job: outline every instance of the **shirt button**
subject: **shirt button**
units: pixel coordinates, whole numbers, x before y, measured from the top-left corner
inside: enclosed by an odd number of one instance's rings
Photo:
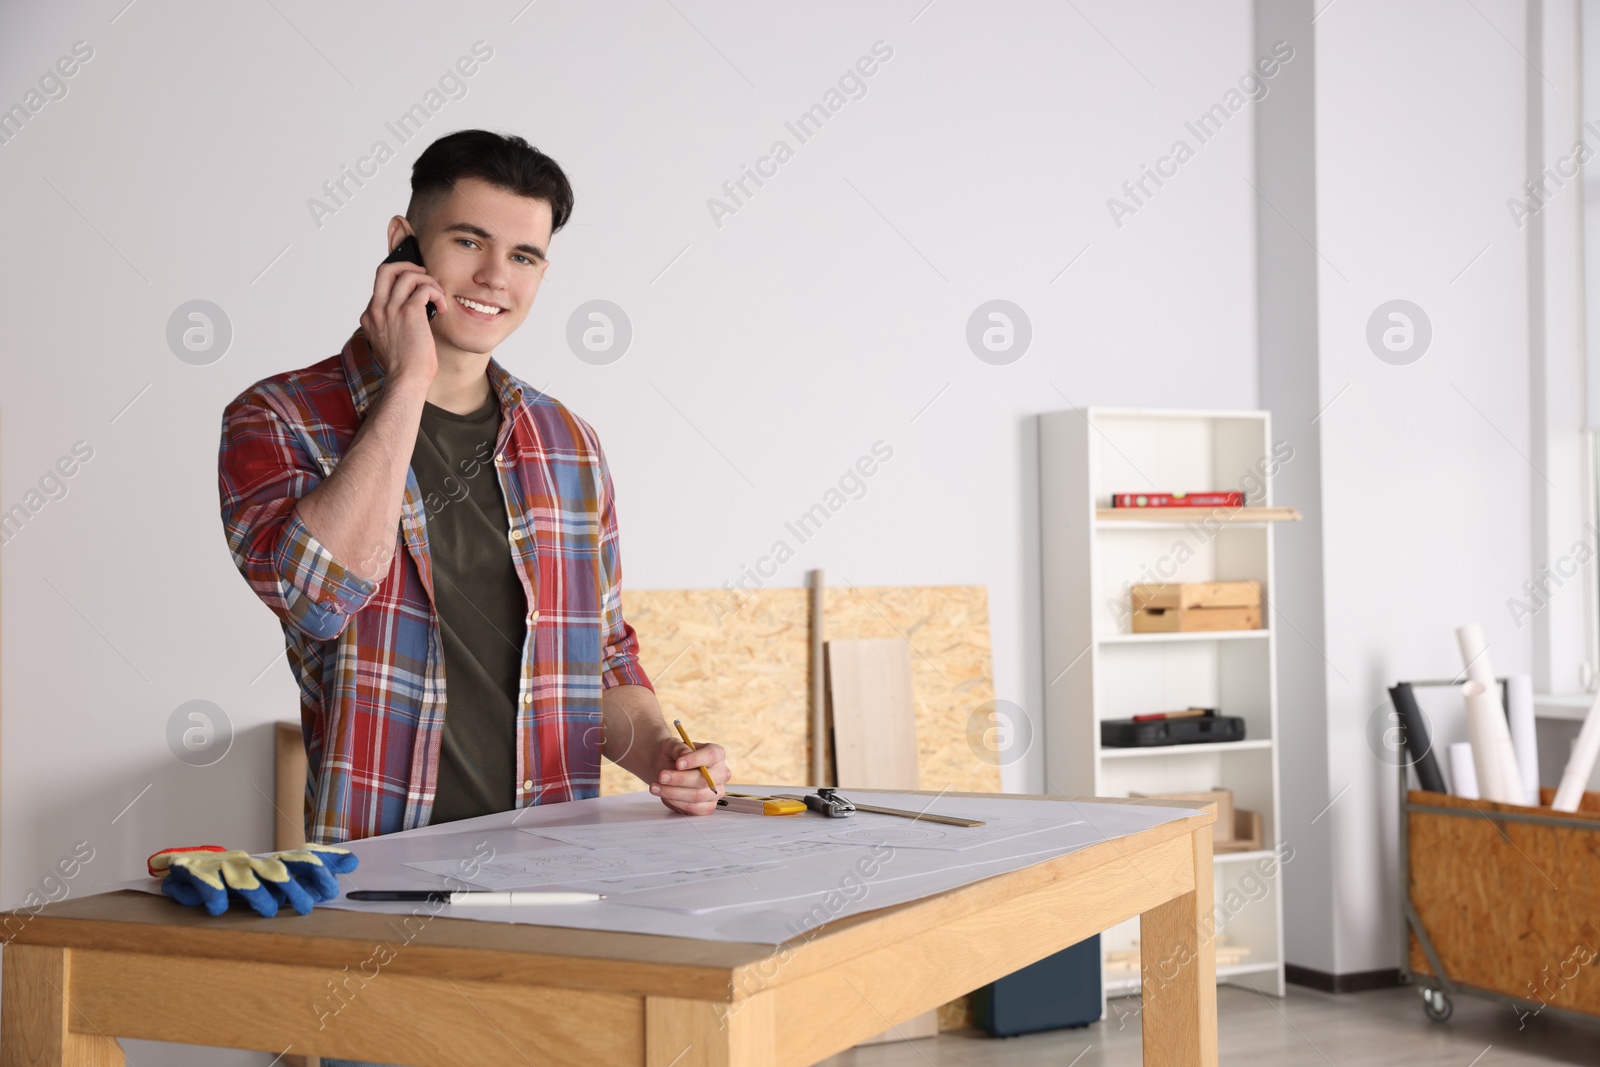
[[[513,530],[511,536],[513,540],[519,541],[524,538],[524,533],[522,529],[518,528]]]
[[[532,779],[528,779],[523,782],[522,787],[524,791],[528,791],[532,790],[534,783]]]

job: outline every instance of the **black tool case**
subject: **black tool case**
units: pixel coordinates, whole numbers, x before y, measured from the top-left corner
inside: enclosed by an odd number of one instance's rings
[[[1241,741],[1245,739],[1245,720],[1237,716],[1206,715],[1139,722],[1127,718],[1101,721],[1101,743],[1103,747],[1145,747],[1205,743]]]

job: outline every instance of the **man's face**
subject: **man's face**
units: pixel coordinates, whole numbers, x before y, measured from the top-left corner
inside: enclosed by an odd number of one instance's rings
[[[552,213],[548,201],[524,197],[475,178],[461,179],[426,218],[417,234],[427,272],[449,297],[430,324],[437,340],[466,352],[487,354],[522,324],[530,309],[547,265],[546,255],[552,230]]]

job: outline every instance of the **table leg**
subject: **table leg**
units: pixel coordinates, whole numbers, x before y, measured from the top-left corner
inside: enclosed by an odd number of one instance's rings
[[[3,981],[0,985],[0,1067],[125,1067],[123,1051],[114,1038],[102,1034],[70,1004],[71,950],[44,946],[12,944],[4,948]]]
[[[1195,889],[1141,915],[1143,1061],[1149,1067],[1217,1067],[1216,978],[1213,905],[1212,828],[1206,825],[1192,833]]]
[[[646,998],[646,1067],[773,1067],[776,1063],[776,1024],[772,994],[767,992],[731,1004],[658,997]]]

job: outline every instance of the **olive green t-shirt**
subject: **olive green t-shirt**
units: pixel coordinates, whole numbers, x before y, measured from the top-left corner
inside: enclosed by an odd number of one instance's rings
[[[431,825],[514,808],[516,722],[522,647],[529,607],[511,556],[507,510],[493,462],[501,415],[498,397],[492,394],[482,408],[465,416],[425,403],[411,464],[424,506],[435,601],[445,657],[446,711]]]

